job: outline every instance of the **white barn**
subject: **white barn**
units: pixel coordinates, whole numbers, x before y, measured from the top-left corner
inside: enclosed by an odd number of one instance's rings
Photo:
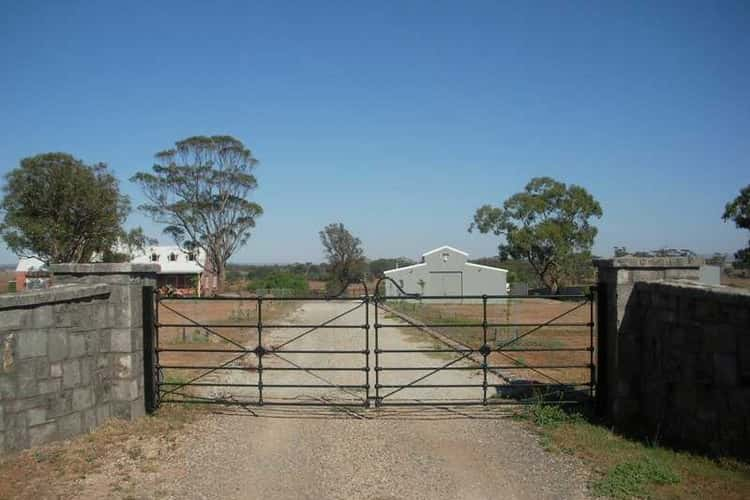
[[[449,246],[443,246],[422,254],[422,262],[409,266],[385,271],[385,276],[394,280],[406,293],[416,293],[427,296],[493,295],[506,295],[507,270],[467,262],[468,257],[467,253]],[[385,281],[385,294],[391,296],[402,295],[390,281]],[[454,300],[445,299],[450,302]]]

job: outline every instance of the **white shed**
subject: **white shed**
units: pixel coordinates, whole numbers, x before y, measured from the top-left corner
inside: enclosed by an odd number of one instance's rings
[[[385,271],[385,276],[394,280],[406,293],[416,293],[427,296],[495,295],[506,295],[507,270],[467,262],[468,257],[467,253],[449,246],[443,246],[422,254],[422,263],[400,268]],[[401,295],[392,282],[386,281],[385,295],[392,296]],[[446,299],[448,303],[453,299]]]

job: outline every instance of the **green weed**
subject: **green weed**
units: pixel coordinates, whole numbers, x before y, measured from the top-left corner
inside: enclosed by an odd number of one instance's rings
[[[655,485],[675,484],[680,482],[680,478],[669,465],[654,458],[649,456],[620,463],[608,470],[604,477],[594,482],[592,488],[595,495],[613,498],[641,498],[648,497],[651,487]]]

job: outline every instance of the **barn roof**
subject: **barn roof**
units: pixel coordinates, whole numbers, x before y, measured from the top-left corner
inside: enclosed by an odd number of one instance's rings
[[[386,274],[393,273],[393,272],[406,270],[420,267],[428,265],[426,263],[422,262],[423,263],[419,263],[411,265],[393,269],[387,270],[382,273]]]
[[[440,251],[447,250],[454,251],[452,252],[458,253],[467,257],[469,256],[469,254],[463,251],[457,249],[453,247],[446,245],[442,246],[434,249],[422,254],[423,257]]]
[[[484,265],[468,262],[465,265],[473,267],[481,268],[496,271],[502,271],[507,273],[508,271],[507,269],[496,267]]]

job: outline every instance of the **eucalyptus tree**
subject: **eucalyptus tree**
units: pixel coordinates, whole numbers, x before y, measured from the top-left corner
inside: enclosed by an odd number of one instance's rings
[[[66,153],[55,152],[41,154],[20,160],[20,165],[6,174],[2,201],[0,207],[3,217],[0,223],[0,234],[10,250],[22,257],[35,257],[47,263],[69,262],[74,263],[90,262],[113,250],[121,240],[143,233],[139,228],[127,234],[122,227],[130,210],[129,198],[120,193],[118,181],[109,171],[104,163],[88,165]]]
[[[484,205],[477,209],[469,229],[505,237],[499,248],[500,257],[527,260],[544,285],[554,293],[558,291],[561,281],[575,272],[582,262],[589,259],[597,229],[592,223],[592,218],[600,218],[603,212],[599,203],[585,188],[575,185],[568,185],[548,177],[532,178],[522,192],[514,194],[503,203],[502,207]]]
[[[739,195],[734,199],[726,204],[724,213],[722,217],[725,222],[731,220],[734,222],[737,228],[750,230],[750,184],[741,189]],[[750,242],[748,242],[748,247],[739,250],[734,254],[735,260],[734,267],[739,268],[750,269]]]
[[[195,136],[176,142],[174,147],[155,154],[156,162],[149,172],[139,172],[130,179],[140,186],[148,202],[138,207],[155,221],[166,225],[163,231],[184,251],[203,251],[206,262],[196,261],[217,276],[218,290],[223,288],[227,262],[236,251],[248,242],[257,219],[263,212],[262,207],[249,198],[259,185],[253,172],[259,162],[240,140],[230,136]]]
[[[360,239],[351,234],[342,223],[333,223],[326,226],[319,233],[320,238],[328,264],[329,278],[328,287],[330,291],[338,291],[349,283],[362,278],[366,267],[366,262]]]

